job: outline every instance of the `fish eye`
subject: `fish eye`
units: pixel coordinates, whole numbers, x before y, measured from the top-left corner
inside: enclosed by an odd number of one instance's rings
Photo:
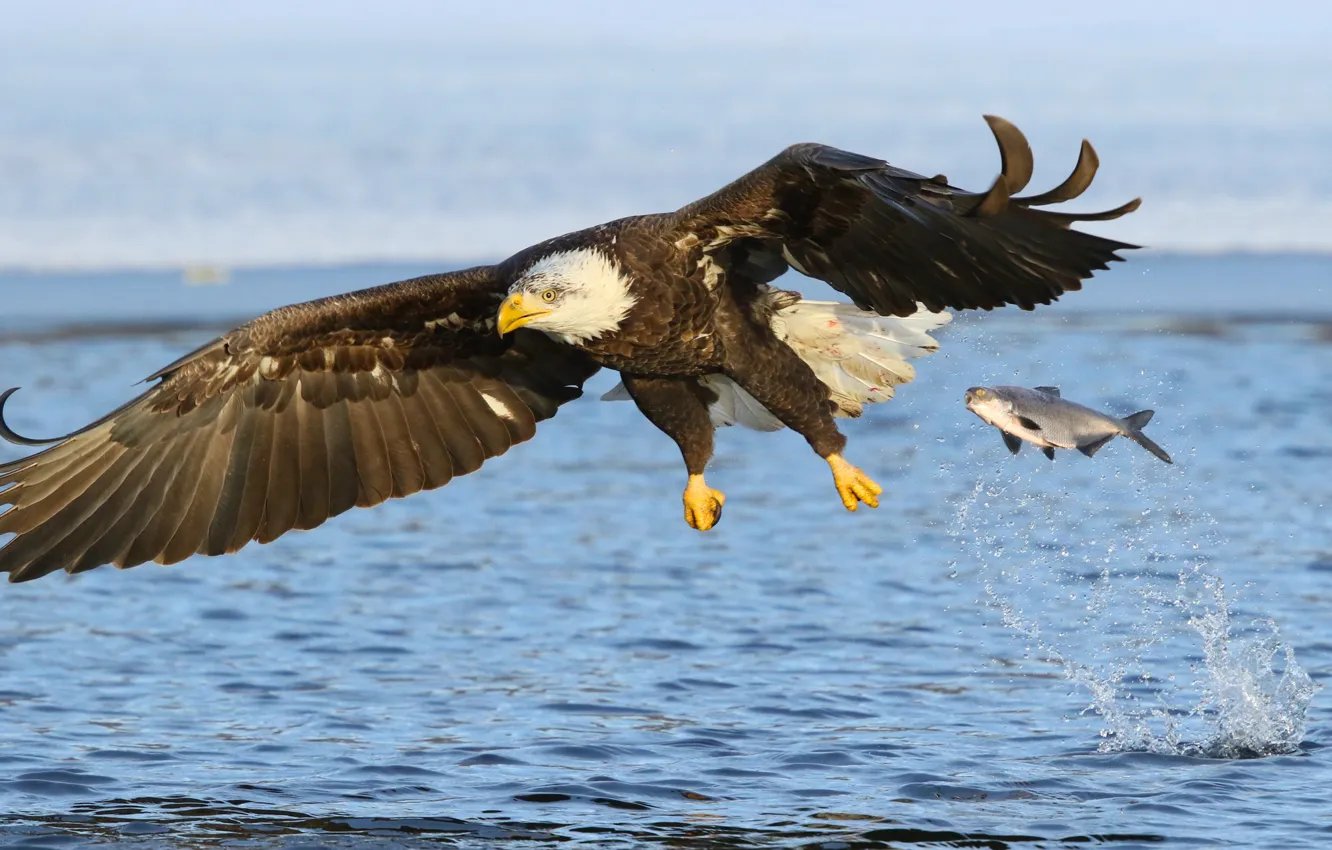
[[[549,303],[555,301],[556,297],[556,292],[552,289],[547,288],[541,292],[540,296],[543,301]]]
[[[975,397],[980,398],[986,398],[987,394],[986,390],[982,388],[977,388],[974,392]]]

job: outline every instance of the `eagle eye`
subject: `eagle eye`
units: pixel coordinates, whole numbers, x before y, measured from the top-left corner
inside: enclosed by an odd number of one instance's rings
[[[545,302],[550,303],[556,301],[556,293],[554,289],[547,288],[540,293],[541,299]]]

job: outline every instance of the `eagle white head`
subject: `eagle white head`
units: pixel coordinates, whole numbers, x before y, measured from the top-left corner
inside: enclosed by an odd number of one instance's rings
[[[522,326],[542,331],[569,344],[580,344],[617,330],[637,299],[630,293],[629,280],[610,257],[595,248],[579,248],[548,255],[535,262],[513,284],[498,313],[497,328],[501,336]]]

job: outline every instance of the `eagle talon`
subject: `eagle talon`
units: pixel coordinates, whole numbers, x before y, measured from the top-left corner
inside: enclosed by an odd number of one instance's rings
[[[860,501],[872,508],[878,508],[878,495],[884,492],[881,487],[858,468],[852,465],[839,455],[834,454],[826,458],[832,471],[836,487],[846,509],[853,512],[857,510]]]
[[[690,526],[700,531],[708,531],[720,520],[725,499],[724,494],[707,486],[702,475],[691,475],[683,496],[685,519]]]

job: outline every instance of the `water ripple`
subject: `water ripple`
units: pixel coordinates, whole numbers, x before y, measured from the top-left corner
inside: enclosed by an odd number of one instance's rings
[[[1238,843],[1322,847],[1328,803],[1327,710],[1313,697],[1299,727],[1260,724],[1282,712],[1251,711],[1292,666],[1270,637],[1269,617],[1313,682],[1332,676],[1325,612],[1332,599],[1332,479],[1302,449],[1322,446],[1332,409],[1332,376],[1304,327],[1228,325],[1224,334],[1176,334],[1119,325],[996,316],[956,323],[943,351],[892,404],[890,428],[869,415],[846,425],[856,457],[891,483],[879,512],[844,513],[816,461],[780,436],[722,431],[716,483],[728,492],[727,521],[705,536],[679,523],[677,461],[632,408],[575,403],[491,471],[225,559],[87,573],[4,587],[0,608],[0,844],[65,847],[114,841],[134,848],[172,840],[260,847],[473,845],[495,839],[588,846],[1018,847]],[[1155,405],[1157,437],[1180,461],[1170,469],[1114,443],[1094,459],[1013,457],[959,405],[966,386],[997,378],[1047,383],[1094,404]],[[182,335],[0,341],[5,368],[41,385],[46,404],[15,408],[16,427],[53,432],[106,411],[142,373],[199,341]],[[1159,753],[1127,747],[1109,707],[1153,723],[1145,740],[1163,740],[1166,721],[1195,725]],[[1202,632],[1188,623],[1219,609],[1178,576],[1191,568],[1224,578],[1228,616]],[[998,595],[1040,633],[1014,632],[991,602]],[[1287,748],[1205,748],[1211,729],[1226,743],[1286,740]],[[1213,364],[1226,357],[1229,384],[1261,389],[1218,393]],[[1116,702],[1095,699],[1083,681],[1108,682]],[[1283,706],[1305,693],[1292,677]],[[1071,661],[1095,675],[1069,679]]]

